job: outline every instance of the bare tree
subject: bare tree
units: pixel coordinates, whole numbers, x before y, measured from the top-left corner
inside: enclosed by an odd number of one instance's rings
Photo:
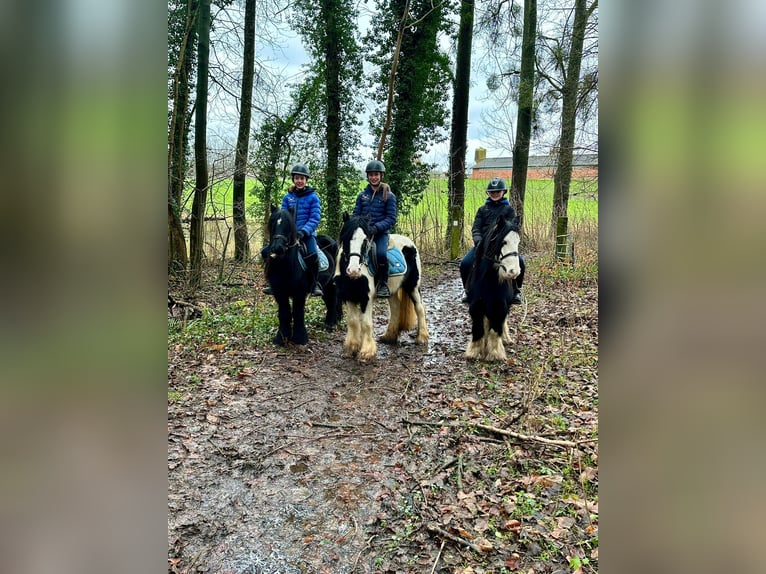
[[[586,0],[575,0],[574,19],[572,28],[570,48],[568,52],[566,73],[562,89],[561,129],[557,157],[557,165],[554,177],[554,194],[551,221],[551,226],[555,231],[558,218],[567,215],[569,194],[572,172],[578,103],[578,96],[582,96],[582,90],[593,90],[592,78],[586,78],[585,82],[581,82],[580,74],[583,54],[583,47],[587,22],[590,16],[597,7],[599,0],[594,0],[589,7]]]
[[[207,150],[207,107],[210,23],[211,23],[210,6],[211,0],[200,0],[199,6],[198,29],[198,57],[195,126],[195,166],[196,178],[191,218],[190,237],[190,252],[191,256],[189,282],[192,288],[198,287],[201,281],[204,240],[204,217],[208,187]]]
[[[243,64],[240,117],[235,159],[235,164],[233,180],[233,217],[235,244],[235,259],[240,262],[249,259],[250,251],[245,209],[245,192],[252,106],[252,97],[255,66],[255,0],[246,0],[245,6]]]
[[[465,193],[466,145],[468,122],[468,108],[470,88],[470,75],[474,12],[474,0],[462,0],[461,5],[459,32],[458,36],[456,70],[454,85],[450,150],[448,212],[448,234],[448,244],[451,259],[459,255],[463,233]]]
[[[523,19],[524,23],[522,44],[521,65],[519,80],[519,96],[517,128],[512,163],[512,180],[509,200],[516,210],[523,225],[524,203],[532,123],[535,67],[535,46],[537,23],[537,0],[524,0],[524,12]]]
[[[186,162],[186,148],[188,137],[190,99],[189,95],[191,76],[193,72],[194,56],[193,52],[196,35],[196,23],[197,3],[193,0],[185,0],[169,8],[168,17],[169,38],[168,55],[169,68],[173,70],[169,92],[170,113],[168,131],[168,271],[174,273],[185,272],[188,264],[188,258],[185,238],[181,220],[181,204]]]

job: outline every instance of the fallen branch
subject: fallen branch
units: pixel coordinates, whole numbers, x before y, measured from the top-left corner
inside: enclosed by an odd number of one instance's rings
[[[571,448],[575,448],[578,443],[570,441],[553,439],[549,439],[542,437],[522,434],[488,425],[474,424],[475,427],[485,431],[490,432],[504,436],[508,436],[514,438],[524,441],[538,442],[544,444],[553,445]]]
[[[438,535],[469,548],[478,553],[483,553],[484,551],[478,546],[465,539],[450,533],[432,524],[426,524],[426,529],[430,532]]]
[[[518,439],[524,441],[538,442],[543,444],[552,445],[570,448],[576,448],[579,444],[597,441],[597,439],[586,439],[576,442],[564,440],[552,439],[531,435],[527,435],[492,426],[473,423],[462,424],[454,423],[434,423],[426,421],[416,421],[403,419],[403,422],[409,425],[435,426],[442,427],[446,426],[452,428],[477,428],[489,432]]]

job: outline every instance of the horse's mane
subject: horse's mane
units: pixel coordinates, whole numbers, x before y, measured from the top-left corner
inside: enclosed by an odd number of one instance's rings
[[[344,223],[340,233],[340,243],[343,245],[347,245],[350,240],[353,233],[356,228],[361,228],[365,234],[369,236],[371,233],[371,227],[368,218],[363,216],[351,216],[345,217],[349,214],[345,213],[344,216]]]
[[[504,237],[511,231],[519,232],[519,218],[516,214],[512,206],[506,205],[500,212],[483,237],[476,254],[478,260],[483,257],[494,258],[501,248]]]
[[[291,234],[288,238],[291,244],[297,240],[297,230],[295,222],[295,215],[293,210],[286,210],[273,207],[269,220],[269,224],[268,225],[271,238],[274,236],[277,222],[280,218],[287,218],[287,227],[291,230]]]

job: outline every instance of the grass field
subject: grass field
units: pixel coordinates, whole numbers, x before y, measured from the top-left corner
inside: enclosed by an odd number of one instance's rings
[[[447,230],[447,179],[442,178],[432,180],[421,201],[410,213],[399,217],[398,231],[411,237],[424,253],[437,257],[444,257],[444,240]],[[597,253],[598,231],[598,180],[572,180],[568,209],[570,239],[580,253]],[[553,180],[528,180],[526,188],[523,248],[527,251],[545,252],[552,249],[554,242],[550,228],[550,220],[553,198]],[[224,250],[230,255],[233,250],[233,241],[230,236],[232,184],[230,178],[215,182],[208,197],[207,215],[218,220],[209,222],[206,237],[211,256],[217,259]],[[466,245],[470,245],[470,229],[476,212],[486,198],[487,179],[467,179],[466,184],[464,235]],[[249,217],[252,251],[257,252],[263,242],[260,232],[260,222],[255,216],[261,209],[255,196],[250,192],[257,183],[249,178],[246,184],[246,207]],[[188,211],[191,207],[191,198],[186,205]],[[364,183],[360,181],[359,190],[363,188]],[[348,210],[352,206],[342,206]],[[191,190],[186,191],[191,197]]]

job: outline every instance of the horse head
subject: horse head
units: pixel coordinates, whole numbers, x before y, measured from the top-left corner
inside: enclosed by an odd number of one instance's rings
[[[287,210],[279,209],[272,205],[271,208],[271,213],[268,226],[270,238],[269,249],[269,256],[275,260],[284,256],[290,247],[296,244],[297,240],[297,234],[295,220],[295,208]]]
[[[347,212],[344,212],[343,219],[344,223],[340,235],[340,240],[343,253],[341,265],[348,277],[352,279],[358,279],[362,274],[362,267],[366,265],[367,257],[372,245],[372,238],[373,234],[369,222],[369,218],[358,216],[349,216]]]
[[[521,272],[518,249],[520,241],[519,228],[519,218],[510,206],[500,213],[482,241],[484,249],[484,257],[493,261],[494,266],[498,272],[498,280],[503,281],[509,281],[517,277]]]

